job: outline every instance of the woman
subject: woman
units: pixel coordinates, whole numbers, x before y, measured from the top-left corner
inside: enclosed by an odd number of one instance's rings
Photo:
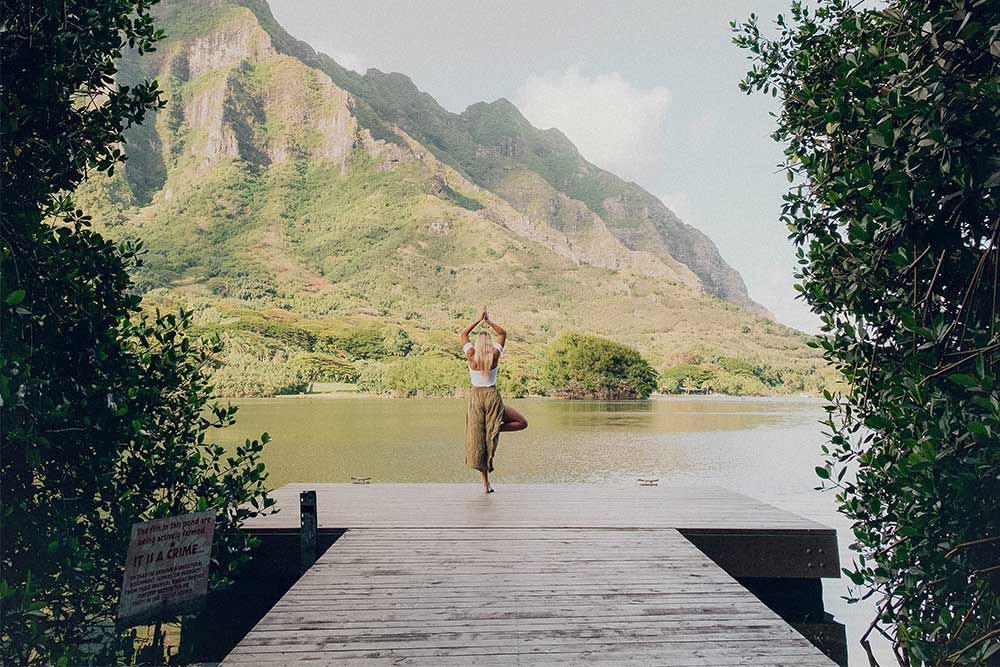
[[[489,319],[485,305],[480,318],[469,325],[461,332],[463,348],[468,364],[472,387],[467,410],[466,443],[466,465],[481,471],[486,495],[494,491],[490,484],[488,474],[493,471],[493,459],[501,431],[518,431],[527,428],[527,419],[515,409],[505,406],[496,387],[496,377],[499,360],[506,340],[506,330]],[[469,334],[482,321],[496,332],[498,340],[495,344],[489,332],[485,327],[479,331],[474,345],[470,340]]]

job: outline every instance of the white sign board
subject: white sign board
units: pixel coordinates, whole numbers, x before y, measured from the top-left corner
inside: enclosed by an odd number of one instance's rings
[[[207,593],[210,558],[215,525],[215,512],[207,511],[134,523],[127,554],[118,614],[119,626],[135,625],[166,619],[180,613],[194,611],[202,604]]]

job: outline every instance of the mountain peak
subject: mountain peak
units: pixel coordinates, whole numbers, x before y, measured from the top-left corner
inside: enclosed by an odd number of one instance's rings
[[[468,105],[463,114],[470,113],[479,113],[484,109],[515,114],[522,119],[523,116],[518,108],[511,101],[504,97],[501,97],[491,102],[481,101]]]
[[[418,94],[422,92],[418,88],[411,78],[403,73],[395,72],[385,72],[373,67],[367,70],[363,77],[377,83],[394,87],[400,92],[406,94]]]
[[[306,285],[311,309],[342,308],[347,312],[378,300],[441,316],[469,286],[459,286],[468,262],[484,266],[525,295],[524,308],[546,307],[557,323],[566,308],[596,333],[606,326],[575,310],[573,290],[561,285],[566,281],[596,280],[611,299],[626,299],[633,311],[695,298],[706,309],[704,293],[760,314],[738,274],[726,264],[709,238],[674,215],[653,195],[588,162],[560,130],[536,128],[507,97],[473,104],[458,114],[447,111],[405,74],[371,69],[361,76],[288,34],[274,19],[264,0],[222,0],[208,4],[187,0],[165,0],[155,10],[168,38],[157,53],[122,65],[160,80],[170,104],[158,117],[129,132],[125,173],[137,210],[120,213],[153,250],[142,283],[155,286],[210,284],[221,293],[305,303],[286,292],[295,284]],[[208,248],[203,256],[196,244],[162,245],[170,234],[159,229],[176,224]],[[557,305],[546,300],[556,293],[565,295]],[[649,301],[631,301],[633,289]],[[244,255],[263,259],[251,267]]]
[[[165,19],[168,34],[189,34],[191,30],[175,30],[193,23],[202,31],[217,22],[191,20],[190,7],[250,10],[269,39],[268,47],[315,71],[301,76],[326,77],[348,94],[351,122],[377,140],[406,149],[414,140],[475,185],[509,201],[515,209],[538,225],[553,226],[559,234],[580,228],[584,221],[593,218],[608,232],[608,240],[621,245],[630,253],[645,253],[661,264],[694,276],[692,287],[758,313],[767,313],[749,297],[741,277],[723,260],[710,238],[677,218],[652,194],[586,161],[571,141],[557,129],[538,130],[508,98],[471,104],[460,115],[445,110],[431,95],[420,90],[408,75],[371,68],[363,76],[340,66],[334,60],[289,35],[274,18],[264,0],[220,0],[210,5],[196,4],[191,0],[165,0],[158,11]],[[276,153],[274,131],[249,133],[261,112],[243,103],[245,127],[231,131],[233,139],[217,138],[209,142],[218,150],[234,152],[229,147],[271,142],[261,154],[282,159],[309,149],[319,135],[308,139],[297,130],[285,134]],[[347,134],[337,141],[336,155],[343,155]],[[566,218],[566,210],[579,208],[575,222]],[[252,77],[248,81],[249,90],[261,79]],[[300,123],[294,121],[279,126],[291,129]],[[605,256],[595,250],[577,255]],[[240,59],[238,49],[225,57]],[[240,148],[239,155],[252,155]]]
[[[193,307],[199,326],[228,338],[234,355],[253,365],[263,358],[285,365],[298,353],[323,351],[352,332],[402,328],[435,360],[444,359],[458,319],[472,314],[472,304],[486,302],[519,332],[512,359],[530,359],[562,329],[583,330],[635,346],[661,369],[684,364],[717,363],[721,359],[777,359],[790,392],[814,385],[818,355],[805,346],[803,335],[768,320],[748,296],[741,279],[705,235],[678,219],[653,195],[586,161],[561,131],[535,128],[508,98],[474,104],[458,114],[447,111],[403,73],[353,72],[290,36],[274,19],[264,0],[163,0],[156,8],[157,23],[169,36],[154,54],[124,57],[121,75],[157,78],[169,104],[126,134],[127,164],[110,179],[94,176],[77,194],[79,203],[111,239],[141,239],[148,251],[133,280],[151,304]]]

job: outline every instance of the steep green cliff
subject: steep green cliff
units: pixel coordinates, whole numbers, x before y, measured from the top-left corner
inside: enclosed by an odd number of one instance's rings
[[[740,359],[778,369],[780,380],[763,391],[816,391],[823,383],[822,364],[804,335],[774,322],[749,297],[739,275],[723,261],[708,237],[681,221],[650,193],[586,162],[561,132],[534,128],[507,100],[473,105],[461,114],[450,114],[401,74],[355,74],[286,34],[261,0],[167,0],[158,8],[160,25],[169,35],[154,54],[124,59],[121,78],[156,77],[169,100],[167,108],[128,135],[128,165],[112,178],[90,181],[79,202],[112,237],[141,239],[149,252],[135,279],[150,304],[194,307],[201,326],[231,338],[231,354],[256,359],[273,369],[286,368],[297,354],[320,352],[362,366],[368,361],[316,342],[389,327],[409,332],[417,355],[452,349],[448,333],[484,303],[514,331],[512,357],[530,376],[535,357],[558,332],[572,330],[603,335],[638,348],[660,371],[681,364],[720,364],[722,359]]]

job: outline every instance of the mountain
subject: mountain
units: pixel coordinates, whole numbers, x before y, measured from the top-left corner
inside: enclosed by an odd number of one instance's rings
[[[252,0],[243,4],[252,9],[280,52],[287,53],[328,74],[336,84],[356,97],[377,138],[395,142],[400,128],[472,182],[505,198],[517,211],[562,233],[560,239],[572,258],[612,268],[642,267],[643,272],[653,272],[659,262],[667,266],[687,285],[753,311],[766,312],[748,296],[742,277],[723,261],[711,239],[682,221],[653,195],[584,160],[574,145],[557,129],[541,130],[532,126],[507,99],[474,104],[458,115],[446,111],[429,95],[420,91],[406,75],[369,69],[363,76],[346,69],[287,34],[275,21],[264,1]]]
[[[231,334],[238,348],[285,359],[317,349],[315,335],[392,327],[410,332],[420,353],[451,346],[447,335],[482,302],[515,329],[527,355],[535,353],[558,331],[573,329],[604,335],[637,347],[662,370],[682,364],[718,364],[726,359],[784,369],[780,387],[816,390],[821,364],[803,334],[776,323],[749,297],[740,275],[726,264],[709,238],[681,220],[649,192],[587,162],[561,131],[535,129],[508,100],[474,104],[459,115],[446,111],[404,75],[370,70],[363,75],[347,70],[281,29],[263,0],[166,0],[157,9],[158,24],[169,35],[152,54],[122,58],[120,82],[156,77],[168,100],[167,107],[127,134],[127,164],[110,179],[93,179],[77,197],[109,236],[142,240],[148,252],[134,279],[148,302],[194,307],[201,327]]]

